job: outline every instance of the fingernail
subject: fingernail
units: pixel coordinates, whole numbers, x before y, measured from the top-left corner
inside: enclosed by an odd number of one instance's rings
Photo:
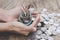
[[[33,27],[33,31],[36,31],[38,29],[34,28]]]

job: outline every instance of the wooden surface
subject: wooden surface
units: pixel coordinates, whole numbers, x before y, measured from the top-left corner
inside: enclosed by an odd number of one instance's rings
[[[44,8],[47,8],[49,10],[47,11],[53,12],[51,11],[56,12],[60,12],[60,0],[34,0],[36,3],[39,11],[40,10]],[[23,5],[21,4],[27,5],[32,1],[30,0],[0,0],[0,8],[7,9],[7,10],[13,8],[13,7]],[[30,40],[26,38],[28,37],[16,34],[9,34],[11,33],[7,34],[3,33],[2,35],[0,32],[0,40]],[[54,40],[60,40],[60,35],[58,35],[54,37]]]

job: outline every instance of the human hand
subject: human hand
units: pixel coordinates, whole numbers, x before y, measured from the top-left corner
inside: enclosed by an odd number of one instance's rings
[[[14,31],[21,34],[28,35],[30,32],[33,32],[35,29],[34,29],[34,26],[27,26],[20,22],[16,21],[18,20],[18,17],[21,12],[21,9],[19,7],[16,7],[16,8],[10,10],[4,10],[2,9],[1,13],[0,13],[0,20],[5,21],[5,23],[10,24],[10,25],[8,25],[8,26],[7,25],[5,26],[8,30],[5,29],[7,32],[9,29],[10,31]],[[3,17],[2,15],[4,15]],[[3,31],[4,29],[2,29]],[[4,26],[3,27],[4,27]],[[7,26],[7,27],[6,26]],[[7,27],[8,27],[8,28]]]

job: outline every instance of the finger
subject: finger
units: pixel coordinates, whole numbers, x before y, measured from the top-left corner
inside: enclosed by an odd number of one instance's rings
[[[33,30],[33,32],[37,30],[38,29],[34,27]]]
[[[32,15],[32,17],[36,17],[36,15]]]
[[[37,13],[32,13],[32,15],[37,15]]]

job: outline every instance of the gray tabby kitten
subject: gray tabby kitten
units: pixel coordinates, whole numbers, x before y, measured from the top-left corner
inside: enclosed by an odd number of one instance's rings
[[[28,9],[26,12],[23,8],[22,12],[19,17],[18,21],[23,23],[27,25],[28,26],[32,23],[31,14]]]

